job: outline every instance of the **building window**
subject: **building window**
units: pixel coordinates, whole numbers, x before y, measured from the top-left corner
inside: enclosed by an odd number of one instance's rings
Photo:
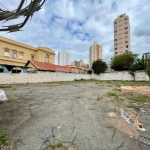
[[[124,18],[125,22],[127,19],[128,18]]]
[[[124,46],[127,48],[128,48],[128,45]]]
[[[117,33],[117,30],[113,31],[116,33]]]
[[[126,25],[129,23],[127,22],[123,23]]]
[[[126,31],[125,34],[128,34],[128,31]]]
[[[114,44],[115,46],[119,44],[117,43]]]
[[[125,39],[129,38],[127,37],[129,36],[125,36]]]
[[[17,56],[17,52],[15,51],[14,51],[12,53],[12,58],[15,58],[15,60]]]
[[[49,60],[49,56],[50,55],[46,54],[46,61],[48,64]]]
[[[125,52],[128,52],[128,50],[125,50]]]
[[[125,43],[128,43],[128,41],[125,41]]]
[[[115,54],[118,54],[118,52],[115,52]]]
[[[31,55],[31,60],[34,60],[34,55]]]
[[[20,52],[20,59],[23,59],[23,52]]]
[[[117,50],[117,48],[114,49]]]
[[[125,30],[129,28],[127,27],[124,28]]]
[[[116,29],[117,27],[118,26],[113,27]]]
[[[114,24],[117,24],[117,22],[114,22]]]
[[[7,57],[9,57],[9,50],[5,50],[4,52],[4,56]]]
[[[114,40],[117,41],[117,39]]]

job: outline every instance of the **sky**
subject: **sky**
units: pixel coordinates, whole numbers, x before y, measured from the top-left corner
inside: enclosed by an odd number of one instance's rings
[[[3,36],[35,47],[39,46],[51,48],[56,53],[55,60],[55,64],[59,63],[58,62],[58,51],[65,49],[71,54],[71,60],[84,60],[85,63],[89,63],[89,47],[93,44],[94,40],[103,46],[102,57],[103,61],[109,63],[112,56],[114,56],[114,34],[114,30],[113,23],[115,18],[124,13],[128,15],[130,20],[131,36],[131,51],[138,54],[140,58],[144,52],[150,52],[150,0],[86,0],[47,0],[40,11],[34,14],[34,16],[27,23],[22,29],[23,31],[16,32],[10,33],[4,32],[0,32],[0,36]],[[0,8],[5,9],[4,6],[9,10],[15,10],[18,6],[20,1],[10,0],[0,0]],[[4,23],[0,21],[0,27],[7,25],[19,23],[24,19],[20,18],[17,20],[13,20],[9,22]],[[26,6],[31,0],[27,0]]]

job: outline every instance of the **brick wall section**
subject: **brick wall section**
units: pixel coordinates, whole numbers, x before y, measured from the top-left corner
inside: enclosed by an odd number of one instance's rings
[[[54,72],[56,73],[50,72],[39,72],[36,74],[21,73],[19,74],[8,74],[0,73],[0,84],[6,84],[31,83],[38,83],[47,82],[64,81],[73,81],[76,79],[88,79],[105,80],[133,80],[133,77],[126,71],[127,72],[123,71],[125,72],[119,72],[105,73],[98,75],[78,74],[66,73],[62,73]],[[145,72],[136,72],[136,81],[148,81],[149,79]]]

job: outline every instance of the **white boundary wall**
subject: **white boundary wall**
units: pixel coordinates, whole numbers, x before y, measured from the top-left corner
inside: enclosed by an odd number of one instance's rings
[[[118,72],[114,71],[116,72],[107,73],[103,73],[99,75],[100,76],[93,74],[92,76],[91,74],[91,79],[102,80],[120,80],[124,81],[129,80],[127,81],[132,81],[134,80],[132,76],[130,76],[132,75],[127,72],[129,71],[122,71]],[[148,81],[149,79],[147,75],[146,75],[144,71],[137,71],[135,74],[135,81]]]
[[[64,81],[73,81],[76,79],[88,79],[105,80],[129,80],[129,81],[133,80],[133,78],[127,71],[123,71],[121,72],[115,72],[107,73],[103,73],[99,75],[91,74],[93,75],[83,74],[76,74],[68,73],[50,72],[38,72],[37,74],[27,73],[14,74],[0,73],[0,84],[8,84],[31,83],[38,83],[47,82]],[[148,81],[149,79],[145,72],[136,72],[136,77],[135,75],[136,81]]]
[[[0,84],[7,84],[24,83],[38,83],[47,82],[64,81],[74,81],[76,79],[91,79],[91,75],[83,74],[76,74],[68,73],[52,72],[39,72],[34,74],[30,73],[26,73],[14,74],[0,73]]]

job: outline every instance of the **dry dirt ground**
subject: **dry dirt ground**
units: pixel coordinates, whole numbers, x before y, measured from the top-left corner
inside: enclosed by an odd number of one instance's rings
[[[13,87],[3,89],[8,97],[8,101],[0,103],[0,127],[2,131],[8,133],[11,140],[9,142],[13,150],[86,150],[150,150],[150,114],[148,96],[145,101],[132,101],[133,96],[137,96],[137,94],[133,95],[131,91],[124,91],[119,88],[124,83],[114,82],[84,81],[77,81],[75,82],[51,83],[39,84],[13,85]],[[128,96],[132,96],[128,101]]]

